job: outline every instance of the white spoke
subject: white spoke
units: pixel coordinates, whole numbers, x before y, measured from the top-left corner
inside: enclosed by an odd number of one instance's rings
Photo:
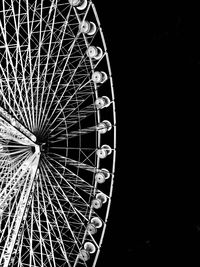
[[[55,122],[63,111],[68,105],[72,99],[74,97],[75,97],[79,90],[80,90],[86,86],[90,81],[87,81],[86,83],[78,87],[75,91],[69,98],[63,107],[63,109],[59,111],[59,112],[55,117],[53,120],[54,121],[50,124],[54,124]],[[45,135],[46,131],[48,131],[51,126],[51,125],[45,129],[44,133]],[[52,117],[53,112],[50,116],[49,121]]]
[[[52,40],[54,28],[55,19],[56,15],[56,10],[55,6],[57,6],[57,0],[56,1],[52,1],[49,13],[53,13],[53,20],[51,26],[51,33],[49,42],[49,46],[47,54],[47,58],[44,71],[44,82],[42,88],[42,97],[40,105],[40,109],[38,121],[38,125],[37,125],[39,128],[39,123],[41,115],[41,111],[43,110],[44,113],[45,109],[46,108],[42,109],[42,108],[43,98],[46,84],[45,84],[48,68],[49,61],[50,55],[50,51],[52,44]],[[49,95],[49,92],[48,93]]]
[[[73,238],[76,245],[78,246],[78,243],[80,243],[79,239],[78,241],[77,238],[75,236],[73,231],[72,230],[68,220],[63,210],[62,205],[61,205],[59,200],[56,194],[55,193],[55,197],[58,204],[61,212],[65,220],[68,227]],[[45,168],[43,168],[44,174],[46,175],[43,175],[48,177],[48,174]]]
[[[15,27],[16,32],[17,42],[16,54],[19,55],[20,64],[22,68],[23,80],[23,85],[25,89],[25,93],[26,101],[28,105],[29,117],[31,118],[30,105],[28,97],[28,93],[27,86],[25,78],[25,67],[22,60],[22,55],[21,48],[19,40],[19,34],[20,18],[20,9],[19,7],[18,23],[18,27],[17,24],[17,20],[16,22],[17,17],[15,13],[14,7],[13,5],[13,1],[11,1],[11,3],[13,15]],[[16,60],[16,64],[17,66],[17,62]],[[30,121],[31,122],[33,120],[30,120]]]
[[[68,61],[70,57],[71,53],[73,50],[75,43],[76,42],[79,35],[79,32],[78,32],[76,37],[75,37],[74,41],[70,47],[70,48],[68,52],[67,57],[64,68],[63,69],[58,82],[56,88],[54,92],[53,97],[50,101],[49,103],[49,107],[46,113],[45,114],[44,119],[46,119],[50,111],[50,108],[56,95],[57,91],[59,87],[59,85],[61,81],[62,76],[68,64]],[[65,88],[65,91],[63,93],[67,90]]]
[[[74,191],[75,193],[79,199],[80,200],[81,200],[83,205],[87,207],[86,208],[90,209],[90,207],[87,203],[80,195],[71,185],[63,176],[59,171],[58,173],[58,169],[57,171],[52,164],[48,161],[47,160],[46,167],[50,172],[50,166],[56,174],[58,176],[65,181],[68,185],[70,189],[72,189],[73,193]],[[55,181],[60,190],[61,190],[64,197],[70,205],[76,214],[76,212],[79,214],[78,216],[81,222],[81,217],[80,219],[79,215],[84,218],[87,222],[88,220],[85,216],[84,214],[83,214],[74,206],[73,205],[69,199],[69,198],[65,193],[62,188],[57,181],[53,175],[52,178],[54,178]],[[47,164],[48,162],[48,166]]]
[[[78,111],[81,106],[88,98],[88,96],[86,96],[84,101],[82,101],[74,108],[70,107],[66,107],[67,115],[62,119],[53,127],[51,127],[51,124],[49,128],[51,128],[50,131],[52,135],[52,132],[58,129],[60,129],[60,132],[63,131],[63,127],[62,129],[61,126],[64,121],[68,121],[68,129],[69,129],[74,125],[78,123],[80,121],[86,118],[84,117],[87,116],[87,117],[93,114],[94,112],[94,108],[93,104],[91,107],[91,105],[85,108],[85,112],[84,116],[77,115],[77,120],[72,119],[74,120],[73,121],[69,126],[70,117],[71,115],[75,115],[73,114]],[[60,133],[58,132],[56,135],[57,135]],[[64,129],[66,130],[65,127]],[[54,137],[56,136],[51,136]],[[83,113],[83,110],[82,111]],[[53,126],[53,123],[52,124]]]
[[[50,228],[50,223],[48,217],[47,209],[46,208],[44,195],[42,183],[41,178],[41,176],[39,176],[39,181],[42,195],[42,199],[44,204],[44,213],[46,218],[48,233],[48,240],[50,244],[51,251],[51,255],[53,260],[53,266],[57,266],[56,265],[54,254],[54,251],[52,243],[51,233]]]
[[[30,30],[30,26],[29,11],[29,7],[28,0],[26,0],[27,16],[27,20],[28,42],[28,55],[29,63],[30,73],[34,72],[33,71],[32,68],[31,51],[31,43],[30,45],[31,41],[30,39],[31,37]],[[34,98],[33,100],[34,94],[32,81],[30,81],[31,87],[31,100],[30,100],[32,108],[32,129],[34,129],[35,120],[34,111]]]
[[[8,55],[8,59],[11,66],[12,70],[15,80],[17,90],[19,94],[20,101],[22,104],[23,110],[24,108],[24,112],[26,119],[27,124],[30,128],[30,123],[28,117],[26,109],[24,104],[23,97],[18,81],[15,69],[13,63],[12,59],[8,46],[7,42],[6,44],[5,30],[2,25],[1,20],[0,22],[0,27],[5,43],[6,54]]]
[[[35,219],[39,232],[39,236],[41,252],[41,259],[42,267],[44,263],[43,248],[44,246],[44,253],[45,251],[46,255],[48,255],[46,246],[43,240],[41,227],[42,223],[41,222],[41,216],[40,216],[42,212],[41,210],[41,206],[39,205],[40,201],[39,194],[39,183],[37,183],[37,202],[38,206],[37,204],[38,214],[37,213],[38,217],[38,221],[36,218],[36,214],[34,212]],[[49,256],[48,258],[47,256],[48,262],[49,263],[51,267],[52,265],[52,264],[49,260]]]

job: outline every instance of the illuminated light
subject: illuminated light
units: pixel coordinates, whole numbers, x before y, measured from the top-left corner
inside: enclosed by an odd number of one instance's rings
[[[85,250],[81,250],[79,254],[79,258],[85,262],[89,260],[90,258],[90,257],[89,253]]]
[[[107,201],[107,196],[106,195],[102,193],[98,193],[96,196],[96,199],[102,202],[102,204],[106,203]]]
[[[97,29],[96,25],[92,22],[84,21],[82,21],[79,26],[79,29],[81,33],[90,35],[94,35]]]
[[[98,199],[93,199],[92,202],[92,207],[95,209],[100,209],[102,206],[102,202]]]
[[[100,172],[99,172],[97,174],[96,172],[95,178],[96,182],[100,184],[104,183],[106,179],[105,180],[105,176],[104,173]]]
[[[84,245],[84,249],[91,254],[95,253],[96,252],[96,248],[94,244],[90,242],[86,242]]]
[[[96,153],[99,158],[104,159],[105,158],[112,153],[112,151],[111,147],[107,145],[103,145],[100,149],[98,149]]]
[[[102,72],[97,71],[93,73],[92,76],[92,81],[95,83],[104,83],[108,78],[107,74],[106,73],[101,71]]]
[[[91,219],[91,222],[97,229],[102,227],[103,224],[100,218],[96,217],[95,217]]]
[[[97,229],[94,224],[88,224],[87,229],[88,233],[91,233],[89,234],[94,235],[97,231]]]

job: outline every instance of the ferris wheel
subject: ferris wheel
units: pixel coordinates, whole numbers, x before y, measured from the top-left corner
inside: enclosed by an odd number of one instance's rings
[[[25,267],[55,267],[96,266],[108,220],[114,180],[116,149],[116,128],[115,107],[112,77],[107,49],[99,19],[94,4],[89,0],[0,0],[0,266]]]

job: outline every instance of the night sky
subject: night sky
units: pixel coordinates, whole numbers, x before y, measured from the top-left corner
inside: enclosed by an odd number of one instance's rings
[[[200,50],[200,15],[197,6],[178,4],[170,4],[165,0],[163,4],[152,3],[148,5],[144,2],[139,5],[119,4],[112,0],[108,6],[106,1],[95,1],[107,43],[113,75],[117,108],[118,144],[115,185],[109,221],[97,267],[118,266],[162,266],[167,263],[171,266],[181,266],[183,262],[188,266],[200,266],[200,211],[199,172],[197,168],[198,156],[197,128],[198,124],[197,116],[199,112],[198,105]]]

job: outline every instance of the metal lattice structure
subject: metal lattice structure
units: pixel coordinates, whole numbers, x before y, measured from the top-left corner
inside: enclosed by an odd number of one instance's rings
[[[56,267],[95,266],[98,258],[104,235],[109,214],[113,185],[115,167],[116,133],[115,107],[112,78],[107,50],[102,30],[93,1],[81,0],[0,0],[0,266],[35,267]]]

